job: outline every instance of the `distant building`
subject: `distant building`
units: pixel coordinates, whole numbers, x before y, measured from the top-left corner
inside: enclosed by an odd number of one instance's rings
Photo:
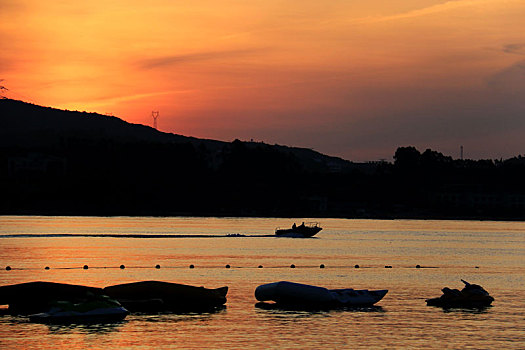
[[[31,153],[24,156],[14,156],[8,158],[8,177],[14,177],[59,177],[64,176],[66,172],[66,159],[56,156],[37,153]]]
[[[434,201],[440,205],[452,209],[456,209],[486,212],[508,210],[518,213],[525,213],[525,194],[519,193],[492,191],[474,186],[455,185],[434,194]]]

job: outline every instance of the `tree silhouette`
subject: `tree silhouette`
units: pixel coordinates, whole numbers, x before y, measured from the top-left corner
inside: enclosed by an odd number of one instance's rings
[[[0,98],[7,98],[2,94],[6,91],[8,91],[8,90],[5,86],[1,85],[0,86]],[[0,79],[0,85],[4,80],[5,79]]]
[[[420,165],[421,158],[421,154],[416,148],[412,146],[406,147],[399,147],[396,151],[394,157],[394,165],[402,169],[411,169],[415,168]]]

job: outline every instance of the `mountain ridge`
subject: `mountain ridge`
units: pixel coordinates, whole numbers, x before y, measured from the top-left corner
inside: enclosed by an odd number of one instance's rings
[[[118,117],[89,112],[72,111],[42,106],[22,101],[4,98],[0,100],[0,146],[27,145],[41,146],[55,142],[57,138],[64,138],[76,136],[111,139],[115,141],[127,143],[131,142],[174,143],[190,143],[195,147],[206,147],[211,153],[217,153],[230,142],[206,139],[159,131],[147,125],[130,123]],[[305,162],[314,164],[325,163],[326,169],[341,170],[352,166],[352,162],[338,157],[326,155],[308,148],[293,147],[281,145],[271,145],[261,142],[241,141],[246,147],[253,148],[262,146],[275,149],[282,152],[288,152]]]

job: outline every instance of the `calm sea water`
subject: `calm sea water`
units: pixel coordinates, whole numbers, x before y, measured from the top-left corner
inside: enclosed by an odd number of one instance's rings
[[[152,349],[179,348],[275,348],[292,349],[391,348],[524,349],[525,343],[525,222],[438,221],[402,220],[391,221],[328,219],[318,220],[324,228],[314,239],[302,239],[269,237],[277,226],[289,226],[309,219],[228,218],[70,217],[0,216],[0,285],[39,280],[99,286],[142,280],[160,280],[215,288],[226,285],[230,287],[226,307],[214,313],[190,314],[129,315],[124,322],[102,325],[79,325],[53,326],[29,323],[24,317],[0,316],[0,348],[41,349],[129,348]],[[388,289],[388,293],[375,309],[316,312],[264,310],[255,307],[254,290],[259,284],[285,280],[334,288]],[[441,287],[462,288],[461,278],[483,286],[496,298],[493,306],[484,310],[445,310],[426,306],[424,299],[441,295]],[[238,232],[249,237],[224,237]]]

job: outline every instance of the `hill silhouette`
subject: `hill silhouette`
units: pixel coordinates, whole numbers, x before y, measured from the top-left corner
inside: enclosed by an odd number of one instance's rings
[[[105,215],[183,215],[319,217],[429,218],[525,219],[525,159],[520,156],[505,160],[456,160],[430,149],[422,153],[413,147],[399,147],[394,155],[395,163],[384,162],[360,164],[322,154],[309,149],[242,141],[224,142],[161,132],[147,126],[128,123],[116,117],[84,112],[60,110],[8,99],[0,100],[0,214]]]
[[[352,163],[339,158],[326,156],[312,150],[253,142],[222,142],[160,132],[148,126],[128,123],[116,117],[84,112],[60,110],[8,99],[0,99],[0,157],[4,166],[1,177],[6,196],[0,205],[0,209],[8,213],[31,212],[41,213],[132,214],[164,215],[173,214],[270,215],[299,210],[305,203],[293,203],[281,198],[291,196],[293,202],[303,199],[298,185],[311,174],[326,174],[352,168]]]
[[[60,143],[72,139],[87,139],[100,142],[109,141],[115,143],[128,144],[137,143],[174,144],[190,144],[195,147],[205,147],[209,153],[218,153],[229,143],[220,141],[190,137],[169,133],[161,132],[151,127],[140,124],[129,123],[117,117],[85,112],[63,110],[40,106],[20,101],[9,99],[0,99],[0,147],[53,147]],[[309,149],[274,145],[267,145],[255,142],[242,142],[246,147],[251,149],[263,146],[278,152],[289,153],[302,162],[305,166],[319,169],[340,168],[346,168],[351,167],[352,163],[339,158],[327,156]]]

